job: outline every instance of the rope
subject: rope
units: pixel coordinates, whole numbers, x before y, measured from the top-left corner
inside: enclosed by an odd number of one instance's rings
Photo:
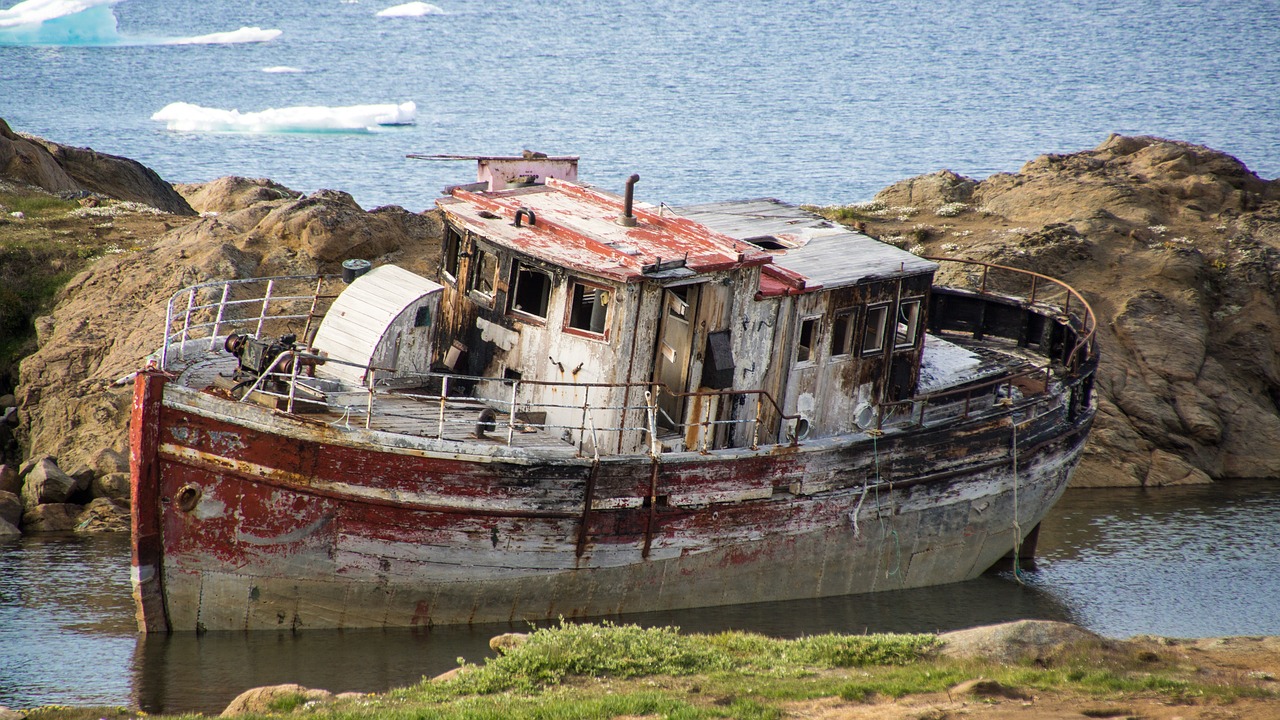
[[[881,511],[880,492],[880,486],[882,482],[878,449],[878,438],[884,433],[878,430],[868,431],[873,441],[873,451],[876,482],[875,489],[877,518],[880,524],[882,536],[882,542],[885,535],[885,520]],[[895,566],[886,572],[886,578],[895,576],[899,572],[901,565],[901,554],[900,539],[895,528],[888,532],[893,536],[895,543]],[[890,499],[892,496],[892,482],[890,482],[888,488]]]
[[[1018,477],[1018,458],[1017,453],[1018,449],[1017,432],[1018,425],[1016,419],[1011,414],[1012,436],[1012,458],[1013,464],[1012,468],[1013,486],[1013,526],[1014,532],[1013,559],[1013,568],[1014,576],[1019,584],[1023,584],[1019,555],[1022,538],[1022,533],[1019,520]]]

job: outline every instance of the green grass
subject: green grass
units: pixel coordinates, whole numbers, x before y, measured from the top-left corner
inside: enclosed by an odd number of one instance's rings
[[[984,677],[1010,689],[1014,697],[1062,690],[1098,703],[1091,716],[1102,716],[1132,697],[1158,698],[1170,703],[1230,702],[1243,698],[1276,699],[1277,692],[1253,683],[1216,685],[1199,679],[1198,670],[1098,645],[1082,645],[1033,663],[1011,664],[942,658],[933,652],[940,641],[932,635],[824,635],[786,640],[739,632],[688,636],[675,629],[607,624],[562,624],[532,632],[524,643],[477,666],[463,663],[464,671],[447,680],[429,680],[387,693],[325,703],[306,703],[302,696],[278,698],[262,714],[243,716],[250,720],[289,714],[331,720],[543,720],[551,718],[585,719],[630,716],[697,720],[719,718],[774,720],[785,716],[789,703],[835,698],[848,702],[869,703],[928,693],[945,693],[966,680]],[[87,720],[116,717],[64,708],[29,716],[29,720]]]
[[[13,212],[21,212],[31,219],[61,215],[80,206],[77,202],[64,200],[55,196],[41,193],[5,193],[0,195],[0,205],[6,208],[6,215]]]

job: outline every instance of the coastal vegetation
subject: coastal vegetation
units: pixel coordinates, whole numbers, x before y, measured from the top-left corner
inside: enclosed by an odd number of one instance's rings
[[[1238,717],[1272,717],[1258,712],[1280,699],[1273,676],[1239,662],[1247,653],[1224,658],[1172,641],[1149,638],[1123,642],[1104,640],[1062,623],[1043,623],[997,642],[987,628],[942,635],[829,634],[785,640],[736,631],[705,635],[681,633],[677,628],[565,623],[520,635],[494,638],[500,654],[476,665],[460,659],[459,669],[386,694],[333,694],[292,686],[278,686],[275,692],[243,694],[222,714],[248,718],[301,717],[341,720],[456,718],[474,720],[505,718],[900,718],[999,717],[1004,709],[1038,717],[1055,717],[1065,707],[1076,717],[1165,717],[1151,708],[1166,708],[1185,718],[1226,710]],[[26,720],[86,720],[143,715],[126,709],[46,707],[21,713]],[[981,653],[962,650],[976,641]]]

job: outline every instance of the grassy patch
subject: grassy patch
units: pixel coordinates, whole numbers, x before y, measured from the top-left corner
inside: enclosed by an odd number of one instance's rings
[[[6,207],[6,213],[21,212],[29,219],[37,219],[61,215],[80,206],[76,202],[61,199],[53,195],[31,192],[33,193],[8,193],[0,194],[0,206]]]

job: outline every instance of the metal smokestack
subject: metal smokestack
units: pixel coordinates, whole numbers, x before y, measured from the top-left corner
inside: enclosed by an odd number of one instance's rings
[[[625,185],[623,214],[617,218],[617,224],[628,227],[634,227],[637,222],[633,212],[634,186],[640,179],[638,174],[632,174],[627,180]]]

